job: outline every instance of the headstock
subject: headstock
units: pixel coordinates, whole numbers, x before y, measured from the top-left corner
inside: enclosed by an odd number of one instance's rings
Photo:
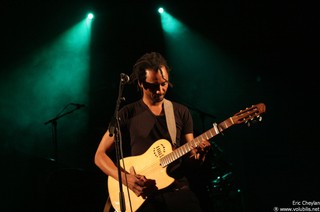
[[[247,125],[250,126],[250,122],[257,120],[261,122],[262,118],[261,114],[265,112],[266,111],[266,107],[264,103],[258,103],[260,104],[253,105],[250,107],[240,111],[237,113],[232,117],[231,118],[235,124],[239,124],[244,122],[249,124]]]

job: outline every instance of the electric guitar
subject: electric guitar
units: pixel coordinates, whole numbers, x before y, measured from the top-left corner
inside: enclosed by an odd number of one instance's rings
[[[167,166],[189,152],[195,147],[196,147],[204,140],[208,140],[222,132],[224,130],[235,124],[246,123],[250,126],[250,122],[258,118],[258,122],[262,120],[261,114],[265,112],[266,108],[265,103],[259,103],[237,113],[219,124],[214,124],[213,127],[195,138],[191,141],[179,147],[173,151],[170,142],[164,139],[157,140],[146,152],[138,156],[132,156],[124,158],[120,161],[121,167],[123,162],[127,168],[134,167],[136,173],[142,175],[146,176],[147,179],[152,179],[156,181],[156,185],[159,190],[167,187],[174,182],[174,179],[167,174]],[[147,200],[142,197],[137,197],[135,193],[123,185],[124,200],[126,207],[126,211],[135,211]],[[117,211],[121,211],[119,191],[119,182],[112,177],[108,177],[108,187],[109,197],[113,208]],[[129,170],[127,170],[129,174]]]

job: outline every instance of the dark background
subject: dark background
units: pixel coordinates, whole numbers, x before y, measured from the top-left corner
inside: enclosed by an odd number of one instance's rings
[[[318,101],[318,82],[317,77],[319,52],[317,28],[319,24],[316,6],[305,2],[283,1],[187,1],[140,1],[135,3],[99,1],[37,1],[6,1],[1,3],[2,10],[1,45],[1,82],[3,86],[1,91],[1,198],[0,211],[102,211],[107,197],[106,178],[93,164],[94,152],[113,114],[117,97],[119,72],[129,74],[134,61],[147,51],[160,51],[173,65],[172,80],[175,86],[168,92],[168,97],[189,106],[195,120],[195,132],[199,134],[210,128],[214,122],[219,123],[244,108],[261,102],[266,103],[267,109],[262,121],[248,128],[244,125],[238,125],[213,139],[213,147],[203,168],[192,175],[194,189],[198,193],[205,211],[241,211],[246,212],[273,211],[273,207],[293,207],[292,201],[320,201],[319,182],[319,141],[316,133],[319,129],[317,109]],[[11,76],[19,77],[19,73],[14,73],[14,67],[22,64],[28,56],[78,21],[90,9],[96,16],[92,29],[89,98],[84,104],[88,106],[69,118],[82,121],[80,112],[87,114],[86,126],[80,125],[81,129],[70,120],[63,122],[59,130],[60,153],[59,163],[52,162],[50,128],[41,131],[42,124],[52,116],[37,114],[34,118],[40,123],[29,128],[21,124],[22,117],[14,112],[13,105],[28,113],[28,108],[37,106],[11,101],[23,91]],[[163,6],[175,17],[216,47],[222,53],[227,56],[233,67],[233,74],[217,76],[217,67],[206,67],[199,61],[195,68],[184,73],[184,68],[198,55],[180,52],[179,56],[186,60],[175,63],[163,35],[156,9],[159,5]],[[134,86],[129,85],[123,94],[129,102],[140,97]],[[50,107],[48,114],[53,114],[59,109]],[[32,97],[24,97],[27,103]]]

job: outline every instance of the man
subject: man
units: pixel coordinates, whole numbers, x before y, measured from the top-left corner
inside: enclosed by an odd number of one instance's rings
[[[142,94],[142,99],[122,107],[119,112],[119,119],[120,127],[121,137],[126,137],[130,140],[125,145],[130,147],[130,154],[133,156],[140,156],[148,151],[152,144],[161,139],[174,142],[171,138],[169,132],[165,114],[167,113],[164,108],[165,96],[170,84],[169,79],[170,68],[162,55],[156,52],[145,53],[133,66],[133,72],[130,77],[131,82],[137,82],[137,85]],[[143,170],[135,170],[135,163],[121,172],[122,183],[133,192],[136,197],[142,198],[143,203],[135,209],[138,211],[194,211],[202,211],[199,202],[195,195],[190,189],[188,180],[186,176],[188,173],[194,171],[190,168],[195,164],[199,165],[204,160],[206,152],[210,149],[210,143],[205,140],[192,147],[190,152],[189,152],[167,167],[167,175],[175,179],[173,182],[163,188],[159,187],[161,179],[148,178],[148,174],[144,174]],[[184,106],[172,101],[176,128],[176,145],[171,144],[173,149],[193,140],[194,136],[193,131],[193,124],[191,115],[188,109]],[[95,164],[107,175],[115,180],[119,180],[118,169],[109,154],[114,145],[115,135],[110,135],[108,130],[102,138],[95,154]],[[126,204],[130,204],[130,200],[126,200]],[[144,161],[148,163],[148,157]],[[149,151],[160,151],[157,149]],[[199,163],[192,163],[195,161],[199,161]]]

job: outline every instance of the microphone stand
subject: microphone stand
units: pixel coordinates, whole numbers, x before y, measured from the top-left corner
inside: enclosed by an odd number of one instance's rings
[[[120,205],[120,211],[125,211],[126,207],[125,206],[124,196],[122,184],[122,178],[121,171],[122,169],[120,165],[121,155],[120,143],[121,139],[121,135],[119,123],[119,118],[118,113],[121,101],[123,101],[126,99],[122,96],[124,85],[126,82],[121,77],[121,80],[119,86],[118,98],[117,98],[115,111],[108,128],[110,137],[115,136],[114,143],[115,141],[116,160],[116,164],[118,168],[119,195]]]
[[[61,114],[49,120],[44,123],[46,125],[50,123],[51,123],[52,127],[52,137],[54,148],[54,156],[52,160],[57,163],[58,163],[58,150],[57,133],[57,120],[83,107],[81,106],[77,106],[77,107],[71,110]]]

